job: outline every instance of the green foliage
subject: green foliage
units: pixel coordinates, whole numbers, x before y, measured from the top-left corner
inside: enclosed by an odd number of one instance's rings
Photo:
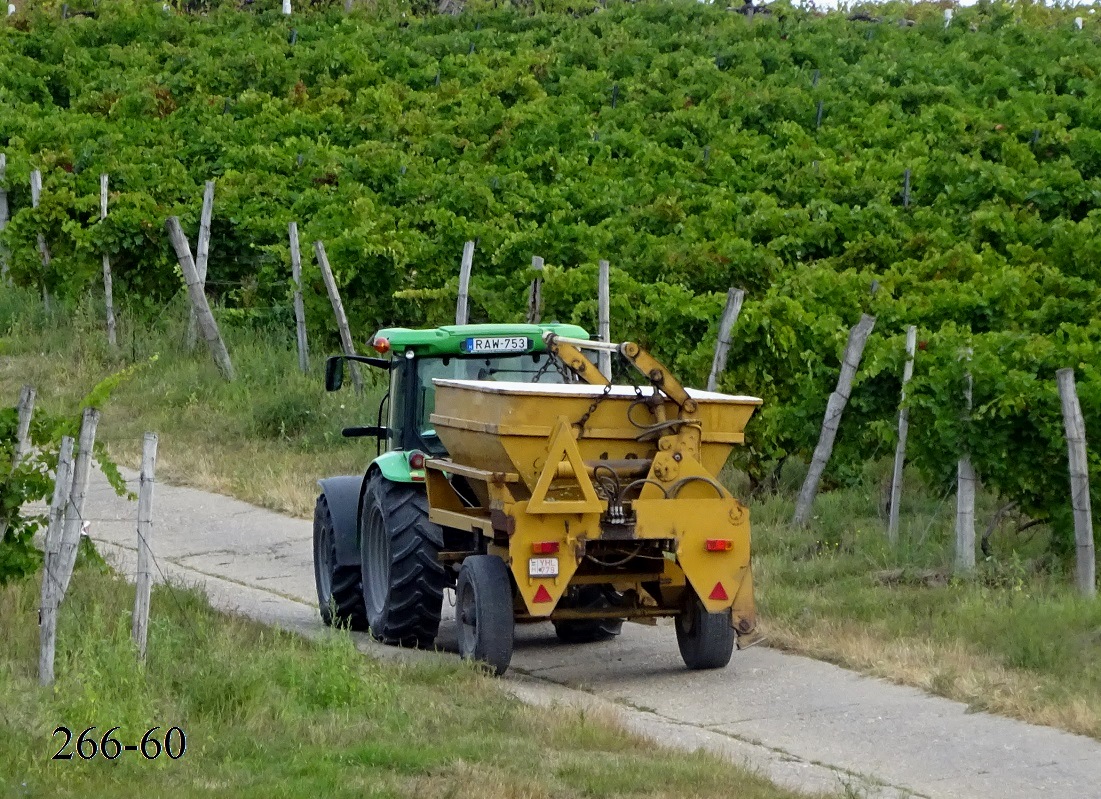
[[[723,296],[731,284],[748,290],[722,388],[762,396],[767,404],[751,423],[741,465],[760,479],[775,461],[810,454],[849,330],[864,311],[878,318],[829,471],[832,482],[852,482],[867,456],[891,450],[906,325],[918,324],[924,341],[911,394],[914,461],[932,480],[945,480],[965,445],[986,485],[1065,528],[1066,487],[1054,369],[1076,366],[1088,429],[1101,429],[1101,302],[1097,266],[1101,256],[1101,51],[1095,19],[1075,30],[1076,9],[988,1],[959,11],[946,30],[939,5],[890,3],[878,8],[883,24],[852,23],[841,14],[814,15],[779,2],[753,20],[696,2],[473,4],[463,16],[414,16],[423,6],[396,1],[345,17],[336,3],[282,17],[271,2],[248,13],[225,1],[180,6],[203,14],[164,13],[157,4],[111,3],[91,18],[58,19],[56,3],[21,12],[0,30],[0,141],[8,156],[13,219],[4,234],[16,280],[63,295],[82,293],[97,274],[100,254],[110,253],[120,294],[162,304],[180,289],[179,274],[161,225],[174,213],[194,236],[204,180],[217,179],[209,287],[233,315],[257,323],[287,319],[290,291],[286,229],[295,219],[304,245],[324,239],[353,324],[365,338],[377,326],[437,324],[450,320],[462,242],[478,239],[471,299],[472,321],[522,319],[532,254],[547,259],[546,318],[593,325],[596,260],[613,262],[613,337],[643,340],[692,384],[706,376]],[[331,315],[319,275],[306,258],[307,318],[328,336]],[[961,346],[974,348],[975,410],[963,419]],[[25,179],[33,166],[42,167],[46,189],[39,209],[30,209]],[[100,172],[111,174],[110,214],[99,220],[98,187]],[[37,254],[37,233],[44,232],[56,258],[44,271]],[[1101,480],[1101,458],[1094,449],[1090,472]]]

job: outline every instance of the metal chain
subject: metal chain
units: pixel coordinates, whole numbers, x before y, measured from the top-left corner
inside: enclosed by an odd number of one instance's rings
[[[575,424],[579,429],[579,439],[583,437],[586,424],[599,405],[611,393],[612,383],[607,383],[602,392],[591,404],[588,409]]]

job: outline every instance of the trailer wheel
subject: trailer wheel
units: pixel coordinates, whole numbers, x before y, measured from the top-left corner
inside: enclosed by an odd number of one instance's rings
[[[503,674],[510,664],[513,648],[514,626],[512,590],[509,570],[501,558],[491,555],[472,555],[464,560],[458,576],[456,592],[456,615],[459,649],[462,659],[481,661],[497,675]]]
[[[690,669],[696,670],[721,668],[729,664],[735,641],[735,633],[729,612],[708,613],[694,592],[689,591],[687,607],[675,620],[676,635],[680,652],[685,665]]]
[[[441,616],[443,591],[447,583],[446,571],[437,556],[443,545],[442,530],[429,520],[427,497],[424,489],[407,483],[395,483],[377,474],[369,480],[364,496],[361,515],[360,557],[366,615],[372,635],[385,643],[411,647],[429,647],[436,637]]]
[[[318,497],[315,507],[313,533],[314,570],[320,615],[325,624],[331,626],[347,626],[354,630],[365,631],[368,627],[362,591],[361,571],[359,565],[338,565],[336,555],[336,536],[326,494],[322,493]]]
[[[603,619],[566,619],[552,622],[558,639],[564,643],[571,644],[590,643],[609,640],[620,635],[624,621],[622,618],[605,618]],[[601,585],[582,585],[571,589],[557,607],[584,610],[600,610],[611,608],[612,603]]]

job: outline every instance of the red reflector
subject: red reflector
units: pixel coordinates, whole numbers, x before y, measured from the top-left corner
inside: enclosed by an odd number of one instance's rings
[[[729,551],[733,549],[733,541],[728,539],[706,539],[705,546],[707,551]]]
[[[730,600],[721,582],[717,582],[715,586],[708,597],[710,600],[725,601]]]
[[[546,603],[552,601],[552,597],[544,585],[539,585],[537,590],[533,599],[533,603]]]
[[[559,542],[536,542],[532,544],[532,549],[534,554],[553,554],[559,552]]]
[[[419,470],[424,468],[425,460],[425,455],[418,451],[413,451],[409,456],[408,461],[411,469]]]

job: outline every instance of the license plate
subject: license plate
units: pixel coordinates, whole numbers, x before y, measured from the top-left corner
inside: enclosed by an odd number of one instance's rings
[[[519,336],[521,337],[475,337],[469,338],[462,342],[461,348],[464,353],[473,354],[482,354],[516,352],[527,352],[532,346],[531,338]]]
[[[559,573],[559,566],[557,558],[529,558],[529,577],[557,577]]]

